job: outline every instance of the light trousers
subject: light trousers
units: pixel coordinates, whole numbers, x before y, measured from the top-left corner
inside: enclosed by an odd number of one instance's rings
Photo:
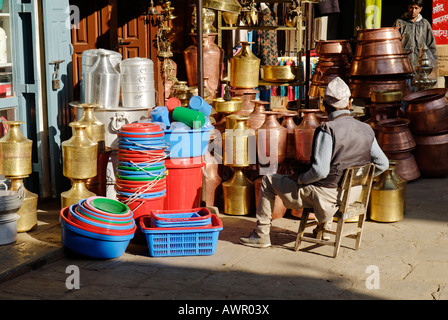
[[[323,223],[328,223],[332,221],[334,215],[338,210],[340,195],[340,188],[334,188],[317,187],[312,185],[300,185],[295,181],[285,175],[273,174],[275,175],[268,175],[263,177],[261,185],[259,199],[257,205],[256,215],[257,221],[257,234],[260,236],[269,235],[272,219],[272,213],[274,208],[275,196],[278,195],[281,199],[286,208],[291,209],[312,208],[318,222]]]

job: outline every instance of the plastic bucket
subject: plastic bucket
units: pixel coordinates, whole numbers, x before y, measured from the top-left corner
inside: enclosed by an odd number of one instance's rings
[[[164,139],[169,145],[168,149],[170,158],[186,158],[203,156],[206,153],[209,142],[211,132],[213,128],[200,128],[202,129],[182,130],[166,130],[165,133]]]
[[[165,165],[169,172],[166,183],[167,195],[165,199],[164,210],[174,210],[191,209],[200,207],[200,204],[202,192],[202,180],[203,176],[202,171],[202,167],[206,165],[201,156],[200,157],[184,158],[166,159]]]
[[[166,197],[165,195],[159,197],[153,198],[147,198],[143,199],[143,198],[132,200],[132,202],[127,202],[128,198],[125,197],[117,196],[118,200],[122,202],[127,204],[133,212],[133,216],[135,220],[142,216],[147,215],[153,210],[163,210]]]
[[[173,110],[172,115],[173,120],[176,121],[182,122],[189,126],[190,128],[194,129],[198,129],[202,127],[204,125],[205,121],[205,116],[202,112],[182,107],[178,107]]]

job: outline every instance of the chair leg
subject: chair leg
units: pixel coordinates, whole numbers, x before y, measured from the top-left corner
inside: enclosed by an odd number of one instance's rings
[[[301,220],[299,226],[298,232],[295,244],[295,251],[298,251],[299,248],[301,243],[301,240],[303,236],[307,221],[308,220],[309,212],[308,210],[304,209],[302,215]]]
[[[336,234],[335,240],[334,247],[333,257],[336,258],[338,254],[342,237],[343,233],[343,229],[344,223],[345,222],[342,218],[338,218],[338,220]]]
[[[363,214],[359,216],[358,221],[358,227],[359,231],[357,233],[355,248],[355,250],[358,250],[360,247],[362,238],[363,228],[365,220],[366,215],[364,214]]]

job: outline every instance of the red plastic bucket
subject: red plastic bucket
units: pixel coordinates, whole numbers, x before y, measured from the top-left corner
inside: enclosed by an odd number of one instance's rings
[[[138,198],[133,201],[129,203],[126,202],[127,198],[117,196],[118,201],[126,204],[133,212],[133,218],[136,219],[144,215],[149,215],[152,210],[164,210],[164,203],[166,195],[154,198]]]
[[[166,186],[166,195],[164,207],[164,210],[173,210],[190,209],[200,207],[202,191],[203,176],[202,172],[202,168],[205,164],[201,155],[200,157],[184,158],[172,158],[165,160],[165,165],[168,171]]]

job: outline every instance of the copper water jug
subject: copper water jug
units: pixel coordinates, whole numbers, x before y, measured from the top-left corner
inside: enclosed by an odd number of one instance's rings
[[[259,163],[262,165],[277,165],[277,166],[283,162],[286,156],[286,147],[288,130],[279,123],[278,119],[279,113],[271,111],[265,111],[266,119],[262,126],[256,130],[257,140],[257,151]],[[275,157],[272,160],[271,157]]]
[[[250,44],[253,42],[241,42],[242,46],[241,51],[236,55],[230,59],[230,86],[238,88],[253,88],[258,87],[260,70],[260,59],[255,56],[250,49]]]
[[[302,109],[298,111],[303,113],[303,117],[301,122],[298,127],[294,129],[295,147],[295,159],[303,163],[307,164],[311,162],[312,151],[313,145],[313,140],[315,129],[319,126],[319,122],[315,114],[320,109]]]
[[[297,127],[297,126],[294,121],[294,118],[298,116],[297,112],[286,112],[282,114],[283,117],[282,126],[286,128],[287,130],[286,152],[286,157],[287,159],[291,159],[295,157],[295,146],[294,131]]]
[[[203,74],[204,78],[208,78],[208,88],[211,94],[211,99],[215,98],[220,86],[221,72],[224,55],[224,51],[215,42],[216,33],[203,34]],[[191,87],[198,87],[197,70],[197,42],[196,35],[192,33],[193,44],[183,51],[184,56],[188,81],[188,85]]]
[[[377,125],[380,129],[378,136],[378,143],[384,152],[394,152],[411,150],[415,148],[416,144],[414,139],[408,126],[410,122],[408,119],[400,118],[396,118],[392,119],[388,119],[384,120],[378,122]]]
[[[389,158],[389,162],[396,162],[395,168],[395,172],[406,181],[410,181],[418,179],[422,175],[416,161],[412,149],[407,151],[393,152],[385,152],[386,156]]]
[[[26,123],[21,121],[7,121],[6,123],[9,127],[9,128],[5,136],[0,139],[0,174],[6,176],[27,176],[32,173],[32,141],[24,137],[20,130],[20,125]]]
[[[265,112],[266,110],[265,105],[269,103],[268,102],[259,100],[253,100],[252,102],[255,104],[253,112],[249,114],[249,118],[248,125],[251,128],[255,130],[262,126],[265,120],[266,116]]]

